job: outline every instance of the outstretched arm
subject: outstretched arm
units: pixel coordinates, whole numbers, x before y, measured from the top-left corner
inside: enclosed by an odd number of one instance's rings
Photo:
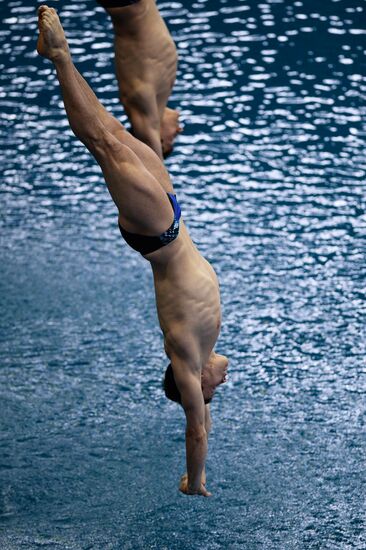
[[[205,426],[207,442],[208,444],[208,439],[210,431],[211,431],[212,423],[210,411],[210,405],[206,403],[205,408]],[[201,480],[204,485],[206,485],[206,472],[204,467],[202,474]]]
[[[189,362],[179,361],[172,362],[175,381],[181,395],[181,400],[186,416],[186,453],[187,475],[186,479],[182,478],[180,490],[187,494],[197,494],[205,496],[211,496],[202,482],[205,475],[205,464],[207,452],[207,439],[205,406],[202,392],[200,374],[200,369],[192,367]]]
[[[132,132],[134,137],[147,144],[158,156],[163,161],[162,145],[160,135],[160,123],[156,128],[156,124],[152,121],[151,117],[145,115],[136,109],[129,109],[129,118],[131,125]]]
[[[134,97],[129,100],[125,99],[124,106],[131,124],[134,137],[145,143],[154,150],[161,160],[163,159],[162,148],[160,134],[160,120],[157,103],[152,90],[146,86],[142,92],[136,93]]]
[[[211,431],[212,422],[210,412],[210,405],[206,403],[205,408],[205,426],[207,442],[208,444],[208,440],[210,429]],[[183,486],[187,485],[188,481],[188,474],[186,473],[182,475],[181,480],[181,485]],[[206,483],[206,474],[205,465],[204,467],[201,476],[201,482],[205,487]]]

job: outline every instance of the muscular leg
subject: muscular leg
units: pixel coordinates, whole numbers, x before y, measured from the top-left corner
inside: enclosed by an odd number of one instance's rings
[[[55,10],[43,5],[39,10],[39,27],[40,33],[37,49],[40,54],[50,59],[54,63],[61,88],[66,112],[73,132],[86,146],[100,164],[110,193],[119,211],[120,221],[128,231],[150,235],[157,235],[165,231],[172,221],[172,210],[166,194],[161,186],[130,148],[119,141],[110,130],[115,123],[119,124],[102,106],[92,91],[73,65],[64,33]]]
[[[112,115],[107,110],[99,101],[90,87],[82,76],[77,70],[75,66],[72,63],[72,69],[73,67],[75,77],[82,92],[87,98],[89,103],[92,105],[99,119],[106,128],[114,135],[119,132],[124,131],[123,125]]]

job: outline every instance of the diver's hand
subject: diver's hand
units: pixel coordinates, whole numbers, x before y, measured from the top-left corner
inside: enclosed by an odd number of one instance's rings
[[[184,474],[181,479],[179,489],[182,493],[189,495],[199,495],[207,497],[213,496],[211,495],[213,494],[208,491],[203,483],[202,482],[198,490],[193,491],[189,490],[188,485],[188,478],[187,474]]]
[[[205,469],[204,469],[201,476],[201,483],[204,485],[206,485],[206,474]],[[188,475],[189,474],[185,473],[181,476],[181,483],[183,480],[187,481],[188,479]]]

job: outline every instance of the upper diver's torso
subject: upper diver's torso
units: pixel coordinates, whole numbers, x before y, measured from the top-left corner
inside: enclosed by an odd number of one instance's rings
[[[141,0],[133,5],[121,8],[110,8],[106,11],[111,15],[115,33],[115,47],[118,48],[119,62],[116,67],[120,80],[123,84],[120,90],[127,105],[138,94],[142,93],[148,86],[152,86],[157,94],[158,102],[160,92],[165,96],[165,87],[171,88],[174,82],[177,60],[177,54],[174,42],[161,16],[154,0]]]

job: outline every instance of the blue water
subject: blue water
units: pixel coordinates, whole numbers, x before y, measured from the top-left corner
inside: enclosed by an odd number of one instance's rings
[[[97,165],[69,129],[51,64],[35,55],[36,1],[1,1],[0,114],[1,185],[0,448],[0,548],[5,549],[65,549],[250,550],[365,549],[365,429],[366,415],[365,254],[366,250],[365,177],[365,4],[359,0],[259,1],[210,0],[162,2],[159,6],[179,49],[179,72],[170,105],[180,108],[184,129],[167,164],[175,183],[185,219],[196,243],[218,272],[222,287],[223,327],[217,350],[230,356],[230,381],[219,390],[212,404],[213,425],[207,468],[212,499],[190,498],[177,492],[179,477],[184,471],[184,418],[181,410],[162,395],[161,379],[166,363],[156,317],[150,266],[121,241],[112,204]],[[73,2],[50,2],[59,9],[77,66],[109,109],[125,122],[114,75],[111,24],[93,1]]]

